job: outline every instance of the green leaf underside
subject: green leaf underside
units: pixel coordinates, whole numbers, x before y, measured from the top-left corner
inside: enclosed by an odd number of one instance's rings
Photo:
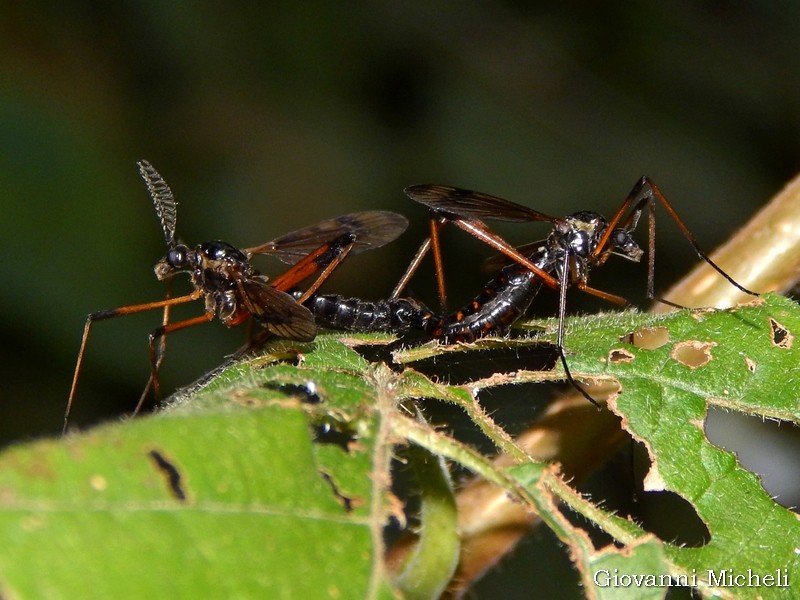
[[[417,542],[394,579],[394,583],[402,592],[406,600],[438,598],[447,587],[459,561],[460,542],[458,528],[458,515],[450,477],[444,460],[419,447],[411,446],[404,452],[409,465],[414,471],[415,481],[421,497],[420,528]]]
[[[109,425],[78,435],[11,448],[0,457],[0,595],[11,598],[163,597],[196,594],[200,597],[391,597],[377,556],[382,552],[380,530],[387,520],[388,465],[392,444],[404,441],[391,431],[393,415],[409,415],[396,404],[406,397],[437,397],[466,407],[482,387],[559,378],[559,372],[514,371],[465,386],[445,386],[409,369],[403,376],[369,363],[349,347],[359,336],[347,335],[347,346],[327,332],[308,345],[276,340],[263,356],[223,368],[216,377],[155,417]],[[628,312],[569,319],[566,334],[568,361],[575,378],[616,379],[623,390],[611,407],[623,417],[625,427],[648,447],[653,463],[649,484],[676,492],[692,503],[710,531],[711,541],[701,548],[680,548],[657,541],[644,532],[618,536],[633,546],[623,552],[571,551],[585,574],[612,564],[622,572],[697,574],[701,582],[708,568],[767,574],[784,568],[789,581],[800,580],[800,522],[795,514],[771,501],[756,477],[739,466],[733,454],[709,444],[701,430],[708,403],[764,417],[797,421],[800,355],[792,337],[800,333],[798,307],[786,299],[770,297],[729,311],[686,311],[658,316]],[[554,340],[555,322],[537,322],[533,337],[444,348],[433,344],[395,354],[404,363],[446,352],[488,352],[491,346],[531,345]],[[654,351],[632,346],[625,336],[641,328],[667,327],[670,341]],[[711,354],[706,363],[691,369],[673,350],[688,341]],[[788,597],[786,588],[736,588],[721,590],[733,597]],[[486,416],[477,409],[468,413],[497,444],[510,443]],[[519,481],[499,471],[491,480],[508,482],[509,493],[520,495]],[[363,343],[384,343],[386,336],[369,336]],[[613,530],[612,515],[597,518]],[[615,597],[598,588],[597,597]],[[564,527],[563,536],[578,535]]]
[[[228,372],[219,378],[237,382],[222,392],[215,381],[191,401],[151,418],[110,425],[61,440],[36,443],[7,450],[0,463],[1,596],[10,598],[211,597],[327,598],[364,597],[392,597],[374,560],[384,520],[383,504],[373,504],[373,442],[378,423],[378,412],[358,408],[375,406],[375,386],[369,387],[360,376],[325,369],[311,374],[280,364],[262,369],[231,367],[248,381],[244,385]],[[347,423],[358,431],[358,444],[312,442],[312,427],[327,421]],[[280,388],[286,384],[306,385],[313,379],[325,412],[295,394],[299,387]]]

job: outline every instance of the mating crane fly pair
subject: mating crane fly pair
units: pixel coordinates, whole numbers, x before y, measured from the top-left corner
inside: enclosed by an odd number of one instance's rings
[[[748,294],[757,295],[736,282],[702,251],[694,237],[656,185],[646,177],[641,177],[609,222],[598,213],[583,211],[564,217],[554,217],[515,203],[482,193],[441,185],[419,185],[406,188],[405,193],[412,199],[428,207],[430,212],[430,235],[422,244],[388,300],[373,302],[323,295],[311,297],[310,304],[318,319],[336,327],[361,331],[391,331],[402,333],[418,330],[445,342],[470,342],[493,333],[503,333],[526,312],[541,287],[545,285],[559,292],[558,325],[556,347],[567,381],[594,405],[598,404],[573,378],[566,360],[563,343],[567,288],[573,285],[587,293],[622,306],[628,304],[625,298],[588,286],[590,270],[605,263],[613,254],[637,263],[645,253],[631,237],[643,213],[647,209],[649,226],[647,298],[654,299],[655,207],[659,202],[672,218],[697,254],[735,287]],[[439,238],[440,228],[447,223],[452,223],[500,252],[500,260],[489,259],[495,265],[510,261],[471,303],[451,314],[446,314],[446,294]],[[426,254],[432,249],[440,303],[444,314],[438,315],[423,305],[400,295]],[[515,222],[545,221],[552,224],[552,230],[545,240],[514,248],[484,224],[487,219]],[[678,307],[662,298],[658,300]]]
[[[183,296],[93,313],[86,321],[64,421],[66,431],[90,329],[94,321],[160,308],[164,310],[163,325],[150,333],[151,376],[133,414],[138,412],[152,386],[158,395],[158,374],[166,334],[217,318],[230,327],[251,319],[277,336],[300,341],[312,341],[316,334],[315,320],[336,328],[365,332],[386,331],[402,334],[417,331],[446,343],[469,342],[494,333],[502,334],[525,313],[543,284],[559,292],[558,326],[556,348],[568,382],[593,404],[597,402],[572,378],[563,348],[567,289],[573,285],[587,293],[622,306],[628,304],[623,297],[588,286],[590,270],[605,263],[613,254],[638,263],[644,253],[632,236],[643,212],[648,210],[648,298],[654,298],[655,205],[660,203],[678,226],[698,256],[744,293],[758,295],[734,281],[700,249],[697,241],[655,184],[645,177],[639,180],[610,221],[595,212],[583,211],[557,218],[491,195],[441,185],[416,185],[404,190],[410,198],[428,207],[430,215],[430,235],[422,244],[388,300],[369,301],[315,292],[346,256],[385,245],[404,232],[408,220],[394,212],[372,211],[348,214],[285,235],[263,245],[240,250],[222,241],[207,242],[192,249],[175,239],[176,204],[170,188],[147,161],[138,163],[163,229],[168,251],[154,268],[161,281],[181,272],[189,273],[195,290]],[[452,223],[502,253],[493,263],[507,264],[466,307],[448,315],[439,233],[445,223]],[[426,254],[433,251],[441,314],[414,300],[400,296]],[[490,219],[513,222],[543,221],[553,225],[549,236],[541,241],[514,248],[483,223]],[[271,254],[294,266],[272,281],[255,270],[249,260],[255,254]],[[205,297],[205,314],[170,324],[169,307]],[[296,287],[314,274],[318,276],[303,293]]]
[[[162,281],[182,272],[189,273],[194,290],[186,295],[89,314],[85,325],[63,424],[66,431],[73,405],[89,334],[94,322],[128,314],[164,308],[163,324],[149,335],[151,375],[134,411],[138,413],[151,388],[159,395],[158,371],[163,355],[165,335],[218,318],[227,326],[232,327],[252,319],[272,334],[297,341],[312,341],[317,330],[312,312],[301,303],[311,296],[347,256],[382,246],[398,237],[407,227],[408,221],[401,215],[385,211],[367,211],[348,214],[292,232],[259,246],[241,249],[221,241],[206,242],[191,248],[176,239],[176,201],[166,182],[148,162],[140,161],[138,166],[152,198],[167,243],[167,253],[155,266],[156,277]],[[258,254],[270,254],[293,266],[272,281],[252,267],[249,259]],[[169,307],[201,299],[205,298],[205,310],[202,315],[173,323],[169,322]],[[292,294],[300,283],[316,273],[317,277],[305,292]]]

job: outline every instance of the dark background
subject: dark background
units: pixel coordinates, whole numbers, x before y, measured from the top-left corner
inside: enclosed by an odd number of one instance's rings
[[[0,361],[4,383],[0,400],[1,443],[58,432],[84,320],[89,311],[162,298],[164,291],[151,269],[164,250],[161,232],[134,162],[148,158],[169,182],[179,201],[178,234],[189,243],[219,238],[241,246],[254,245],[321,218],[377,207],[402,212],[412,220],[411,230],[399,243],[348,262],[326,290],[374,298],[387,295],[424,232],[424,211],[403,196],[402,188],[413,183],[443,183],[483,190],[557,215],[590,208],[610,215],[642,173],[658,183],[707,249],[712,249],[796,173],[800,164],[800,5],[793,2],[637,2],[306,2],[300,3],[34,2],[4,7],[0,30],[0,282]],[[131,410],[148,375],[146,335],[160,320],[157,312],[99,324],[90,344],[73,423],[81,425]],[[165,390],[191,382],[239,345],[244,334],[215,323],[173,336],[164,369]],[[447,236],[453,300],[466,301],[486,279],[477,266],[490,251],[458,232]],[[658,285],[662,290],[694,263],[691,251],[663,215],[659,225]],[[643,304],[644,268],[609,268],[592,281]],[[545,235],[544,225],[498,227],[516,244]],[[432,304],[435,300],[429,276],[420,276],[413,289]],[[574,296],[573,310],[609,308]],[[278,264],[265,258],[264,271],[280,272]],[[200,304],[181,314],[200,314]]]

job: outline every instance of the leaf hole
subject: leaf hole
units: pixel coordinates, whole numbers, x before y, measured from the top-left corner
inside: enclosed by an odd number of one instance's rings
[[[348,455],[356,442],[357,438],[355,429],[348,424],[337,420],[330,416],[326,416],[319,422],[312,424],[312,433],[314,442],[321,444],[325,444],[337,446]]]
[[[711,540],[710,532],[693,505],[678,494],[668,491],[645,491],[643,480],[653,472],[654,468],[646,449],[641,443],[624,444],[618,453],[599,470],[578,486],[579,491],[595,499],[601,499],[604,508],[639,523],[647,530],[663,540],[687,547],[702,547]],[[596,548],[614,541],[607,533],[591,528]],[[581,525],[583,521],[578,519],[577,524]]]
[[[660,326],[659,327],[645,328],[640,329],[619,337],[620,341],[644,350],[655,350],[667,344],[670,340],[669,330],[666,327]]]
[[[796,460],[800,452],[800,428],[786,422],[765,420],[709,406],[705,426],[706,436],[712,444],[735,454],[740,465],[749,471],[758,475],[767,493],[783,506],[789,508],[800,506],[800,463]]]
[[[625,349],[621,348],[613,349],[609,352],[608,359],[609,363],[630,363],[634,361],[635,355],[631,352]]]
[[[772,344],[777,347],[784,349],[790,349],[793,344],[793,335],[786,328],[773,318],[769,319],[771,331]]]
[[[334,496],[339,503],[340,503],[347,513],[350,513],[358,505],[364,502],[356,499],[351,498],[340,491],[333,477],[329,474],[323,471],[319,471],[321,476],[330,486]]]
[[[554,345],[535,342],[528,346],[518,346],[510,348],[494,348],[477,351],[448,353],[414,362],[414,369],[429,377],[444,376],[450,385],[460,385],[489,377],[498,373],[508,373],[522,370],[535,371],[548,371],[554,369],[559,357]]]
[[[302,402],[313,405],[324,403],[319,393],[315,382],[309,381],[304,384],[288,383],[273,381],[269,381],[261,384],[261,388],[277,391],[284,394],[301,398]]]
[[[166,458],[163,454],[156,450],[152,450],[147,453],[154,465],[166,480],[170,494],[176,499],[184,503],[187,499],[187,495],[183,487],[182,478],[180,471],[174,463]]]
[[[356,429],[344,418],[334,414],[325,408],[324,390],[320,390],[315,382],[310,380],[301,384],[290,382],[270,381],[262,383],[260,387],[280,393],[298,399],[307,406],[313,441],[319,444],[327,444],[337,446],[344,452],[349,454],[356,443],[357,437]]]
[[[690,548],[698,548],[704,546],[713,539],[707,526],[699,516],[694,506],[687,500],[676,493],[667,490],[659,492],[646,492],[638,497],[640,506],[637,512],[636,517],[647,530],[663,540],[679,546]]]
[[[712,359],[711,348],[717,344],[714,343],[704,342],[693,340],[691,341],[686,341],[675,344],[670,355],[676,361],[691,369],[697,369],[707,364]]]

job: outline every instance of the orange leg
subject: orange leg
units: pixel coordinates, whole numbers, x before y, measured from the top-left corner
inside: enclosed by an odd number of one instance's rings
[[[158,370],[162,360],[162,356],[157,349],[157,343],[164,338],[170,333],[183,329],[211,321],[214,317],[214,312],[207,312],[202,315],[177,322],[163,325],[152,332],[149,337],[149,349],[151,365],[151,375],[147,386],[134,410],[133,415],[137,415],[140,410],[148,391],[149,385],[152,382],[152,387],[157,398],[161,398],[160,386],[158,376]]]
[[[114,317],[167,307],[197,300],[202,294],[199,290],[186,295],[174,298],[169,298],[164,300],[134,305],[93,313],[88,316],[84,329],[70,391],[64,417],[62,432],[67,433],[68,421],[71,414],[88,338],[92,326],[95,321],[110,319]],[[164,314],[166,320],[169,314]]]
[[[355,241],[352,237],[347,236],[347,241],[343,243],[340,239],[336,244],[332,243],[324,244],[302,259],[281,275],[272,280],[271,286],[278,290],[286,292],[295,287],[305,279],[321,270],[320,274],[298,302],[302,303],[315,292],[349,253]],[[333,254],[330,258],[325,258],[327,253]]]
[[[559,283],[557,279],[545,271],[538,267],[513,247],[511,246],[479,220],[472,220],[456,219],[452,221],[455,225],[479,239],[520,264],[539,276],[544,284],[553,289],[558,289]]]

